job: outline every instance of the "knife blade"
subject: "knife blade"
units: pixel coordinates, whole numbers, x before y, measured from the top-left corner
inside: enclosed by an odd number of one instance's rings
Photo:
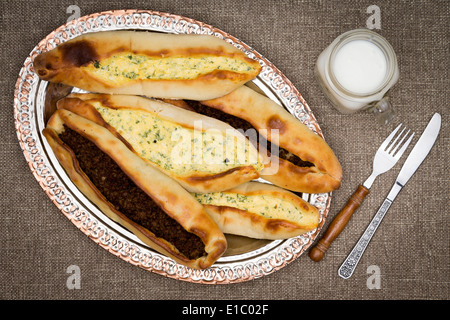
[[[405,161],[392,188],[387,197],[389,200],[393,201],[404,186],[406,184],[422,163],[431,150],[438,136],[441,125],[441,116],[439,113],[435,113],[432,117],[424,131]]]
[[[338,270],[338,275],[345,279],[350,278],[354,271],[370,241],[386,213],[399,193],[415,172],[422,163],[431,150],[437,139],[441,125],[441,114],[435,113],[429,122],[427,126],[407,158],[401,169],[395,182],[388,195],[371,221],[363,234],[357,243]]]

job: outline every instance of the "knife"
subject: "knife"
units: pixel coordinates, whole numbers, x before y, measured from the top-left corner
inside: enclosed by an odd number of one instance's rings
[[[343,278],[346,279],[350,278],[376,230],[381,222],[384,216],[399,193],[424,160],[429,153],[435,142],[439,133],[441,125],[441,114],[435,113],[422,134],[403,165],[398,176],[389,193],[376,214],[357,243],[341,266],[338,271],[338,275]]]

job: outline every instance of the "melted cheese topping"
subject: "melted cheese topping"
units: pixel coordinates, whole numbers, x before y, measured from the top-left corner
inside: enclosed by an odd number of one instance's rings
[[[184,127],[178,124],[159,117],[155,114],[143,110],[115,109],[103,107],[99,102],[94,102],[93,105],[107,123],[113,127],[133,148],[140,156],[163,169],[179,176],[187,176],[197,173],[218,174],[237,167],[246,166],[253,166],[259,172],[263,166],[259,161],[257,150],[251,148],[250,142],[246,138],[241,138],[215,130],[200,131]]]
[[[298,206],[293,203],[288,201],[284,201],[280,198],[270,195],[243,195],[238,193],[228,192],[214,192],[212,193],[193,193],[193,195],[201,204],[206,205],[222,206],[231,207],[257,214],[269,219],[283,219],[296,222],[299,222],[304,217]]]
[[[223,70],[244,73],[255,70],[255,67],[251,66],[243,60],[230,57],[220,56],[203,56],[181,57],[155,57],[142,54],[136,54],[123,52],[100,61],[95,61],[91,64],[82,68],[86,70],[96,77],[106,82],[118,85],[129,81],[149,79],[154,80],[162,80],[166,79],[175,80],[185,80],[197,78],[198,76],[210,73],[216,70]]]

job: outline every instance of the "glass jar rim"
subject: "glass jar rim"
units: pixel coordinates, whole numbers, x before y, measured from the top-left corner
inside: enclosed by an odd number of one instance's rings
[[[329,76],[334,85],[343,93],[349,96],[361,98],[364,97],[368,97],[379,93],[386,87],[394,76],[397,62],[396,55],[393,48],[387,40],[377,33],[367,29],[355,29],[342,34],[336,44],[333,48],[329,57],[328,64],[328,70]],[[356,41],[357,40],[366,40],[377,46],[383,53],[386,59],[387,68],[385,77],[380,85],[372,91],[363,93],[354,92],[343,87],[336,78],[332,68],[336,55],[343,46],[352,41]]]

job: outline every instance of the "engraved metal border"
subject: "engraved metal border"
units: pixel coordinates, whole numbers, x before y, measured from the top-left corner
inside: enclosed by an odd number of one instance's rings
[[[87,207],[82,195],[67,186],[67,179],[56,166],[54,156],[41,135],[42,123],[40,100],[47,84],[39,79],[32,66],[32,62],[39,53],[53,49],[59,44],[87,32],[126,29],[146,30],[170,33],[186,33],[209,34],[223,39],[245,52],[248,56],[259,61],[263,69],[254,83],[267,95],[278,102],[313,131],[323,137],[320,127],[306,102],[291,82],[271,63],[256,51],[236,38],[207,24],[188,18],[168,13],[144,10],[116,10],[91,14],[72,21],[54,30],[37,45],[26,59],[17,79],[14,97],[14,117],[17,136],[27,162],[35,178],[54,204],[73,224],[91,239],[106,250],[132,264],[166,277],[195,283],[210,284],[225,284],[242,282],[262,277],[282,268],[297,258],[311,245],[325,222],[330,207],[331,193],[306,195],[308,201],[319,209],[320,217],[318,228],[301,236],[285,240],[275,241],[266,246],[248,254],[221,258],[210,268],[203,270],[196,270],[183,266],[145,246],[131,234],[124,234],[120,227],[114,228],[105,216],[94,215]]]

